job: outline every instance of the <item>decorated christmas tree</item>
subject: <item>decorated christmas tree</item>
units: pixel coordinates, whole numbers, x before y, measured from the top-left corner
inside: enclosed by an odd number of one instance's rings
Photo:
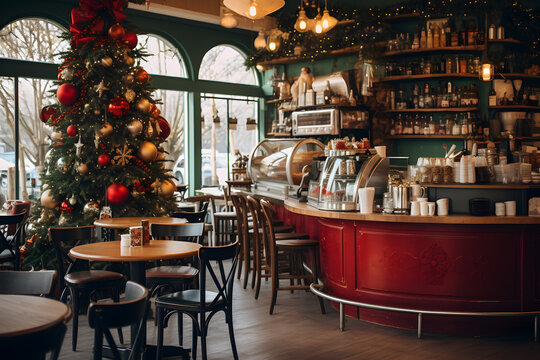
[[[79,7],[72,10],[72,24],[66,37],[70,38],[71,50],[62,54],[63,60],[59,67],[56,91],[57,103],[43,108],[40,119],[53,129],[43,172],[41,201],[35,204],[31,220],[33,240],[24,246],[24,267],[55,268],[54,250],[48,240],[47,229],[53,226],[76,226],[92,224],[105,206],[110,207],[113,217],[130,216],[160,216],[171,213],[175,208],[173,196],[176,187],[165,165],[165,153],[161,146],[170,133],[170,126],[160,113],[153,98],[148,74],[140,64],[145,54],[137,46],[137,36],[124,21],[127,0],[80,0]]]

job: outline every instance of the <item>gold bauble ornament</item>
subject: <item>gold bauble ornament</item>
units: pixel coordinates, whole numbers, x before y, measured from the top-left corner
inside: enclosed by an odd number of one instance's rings
[[[144,112],[149,112],[150,109],[152,104],[146,99],[142,99],[137,102],[136,107],[139,111]]]
[[[133,66],[135,61],[134,58],[127,55],[124,56],[124,61],[127,66]]]
[[[112,66],[113,62],[113,59],[110,57],[103,57],[105,58],[101,59],[101,65],[105,67],[109,67]]]
[[[166,198],[169,198],[173,196],[175,191],[176,191],[176,185],[172,182],[168,180],[163,180],[165,181],[161,182],[160,191],[161,195]]]
[[[46,208],[52,209],[56,207],[58,204],[60,202],[53,198],[52,192],[49,188],[42,193],[41,198],[41,205]]]
[[[124,96],[129,103],[133,102],[135,100],[136,94],[132,89],[128,89],[125,93]]]
[[[39,221],[41,223],[47,223],[51,221],[54,216],[54,214],[50,209],[46,208],[44,209],[42,209],[41,214]]]
[[[147,138],[148,137],[153,137],[154,133],[154,128],[152,124],[150,123],[147,128],[146,131]]]
[[[135,80],[135,78],[132,74],[128,74],[123,77],[123,80],[125,84],[133,84]]]
[[[86,164],[82,163],[77,166],[77,171],[82,175],[86,174],[88,171],[88,166]]]
[[[55,141],[61,140],[63,137],[63,136],[62,132],[56,132],[56,131],[51,133],[51,139]]]
[[[105,137],[109,135],[113,132],[113,128],[111,124],[110,123],[106,123],[99,129],[99,133],[100,135]]]
[[[101,114],[101,110],[99,109],[94,109],[93,113],[97,116]]]
[[[143,129],[143,125],[142,122],[136,119],[129,123],[127,127],[132,136],[136,136],[142,133]]]
[[[153,143],[146,141],[141,144],[141,145],[139,149],[139,153],[138,154],[140,159],[147,162],[154,160],[158,152],[156,147]]]

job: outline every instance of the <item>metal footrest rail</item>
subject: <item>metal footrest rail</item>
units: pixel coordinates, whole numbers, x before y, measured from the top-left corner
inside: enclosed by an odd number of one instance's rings
[[[310,289],[312,293],[325,299],[339,303],[340,321],[340,330],[344,332],[345,326],[345,318],[344,305],[348,305],[370,309],[391,311],[417,314],[418,319],[417,326],[417,335],[420,340],[422,337],[422,319],[423,315],[436,315],[459,316],[490,317],[534,317],[534,341],[538,343],[538,319],[540,315],[540,311],[524,312],[463,312],[441,311],[415,309],[394,307],[358,302],[340,298],[326,294],[318,288],[320,285],[311,284]]]

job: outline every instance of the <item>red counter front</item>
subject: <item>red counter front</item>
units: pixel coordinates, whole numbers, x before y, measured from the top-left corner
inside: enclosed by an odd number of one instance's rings
[[[456,218],[416,220],[411,222],[411,216],[387,218],[383,221],[364,220],[358,213],[359,220],[354,220],[355,214],[343,215],[344,219],[334,213],[306,210],[305,205],[288,200],[280,210],[283,219],[301,231],[319,239],[322,274],[326,290],[331,295],[355,301],[389,306],[431,310],[479,312],[494,311],[531,311],[540,309],[540,248],[540,219],[525,218],[504,219],[505,224],[497,224],[495,219],[486,219],[487,225],[478,219],[470,218],[474,225],[457,224]],[[476,318],[437,316],[424,316],[424,331],[449,333],[489,333],[513,330],[525,326],[530,330],[532,326],[532,319],[500,318]],[[346,315],[377,323],[416,330],[416,315],[395,312],[361,309],[350,306],[346,308]],[[369,219],[377,219],[375,214]]]

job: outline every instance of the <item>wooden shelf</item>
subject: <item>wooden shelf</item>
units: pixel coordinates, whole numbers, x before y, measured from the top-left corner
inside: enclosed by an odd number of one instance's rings
[[[521,41],[514,39],[494,39],[492,40],[488,40],[488,44],[506,44],[519,45],[524,46],[524,45]]]
[[[413,109],[391,110],[387,110],[384,112],[391,113],[402,113],[429,112],[464,112],[477,111],[479,107],[457,107],[453,108],[443,108]]]
[[[383,20],[387,22],[392,22],[411,21],[420,19],[420,14],[416,13],[409,13],[407,14],[403,14],[387,16]]]
[[[428,139],[464,139],[467,137],[463,135],[389,135],[391,136],[386,136],[385,139],[423,139],[421,140]]]
[[[540,136],[524,137],[520,136],[522,137],[513,137],[513,140],[524,141],[540,141]],[[500,138],[497,138],[495,139],[501,141],[510,140],[508,137],[498,137]]]
[[[306,62],[311,60],[297,56],[289,57],[278,58],[270,60],[259,62],[258,65],[267,66],[279,65],[288,64],[305,61]],[[360,51],[361,46],[358,45],[340,49],[332,50],[320,56],[319,58],[348,55],[356,53]]]
[[[268,104],[272,104],[277,103],[284,102],[292,100],[292,97],[284,99],[274,99],[268,100],[264,103]]]
[[[437,188],[460,188],[483,189],[521,189],[540,188],[540,184],[463,184],[459,183],[449,184],[442,184],[422,183],[421,185],[426,187]]]
[[[519,73],[503,73],[501,74],[497,74],[497,76],[496,77],[500,79],[501,78],[519,79],[523,79],[540,80],[540,76],[536,75],[531,75]]]
[[[539,111],[540,113],[540,106],[519,105],[500,105],[498,106],[489,106],[489,109],[493,110],[502,111]]]
[[[413,54],[423,53],[438,52],[464,52],[475,51],[479,52],[485,50],[485,45],[469,45],[465,46],[449,47],[429,48],[410,49],[394,51],[387,52],[383,55],[388,56],[395,56]]]
[[[291,133],[289,132],[277,133],[273,133],[271,132],[266,134],[267,137],[291,137]]]
[[[374,80],[374,83],[378,83],[400,81],[408,81],[425,79],[442,78],[473,78],[478,79],[478,74],[458,73],[441,73],[439,74],[433,74],[411,75],[399,75],[387,76],[383,78]]]

